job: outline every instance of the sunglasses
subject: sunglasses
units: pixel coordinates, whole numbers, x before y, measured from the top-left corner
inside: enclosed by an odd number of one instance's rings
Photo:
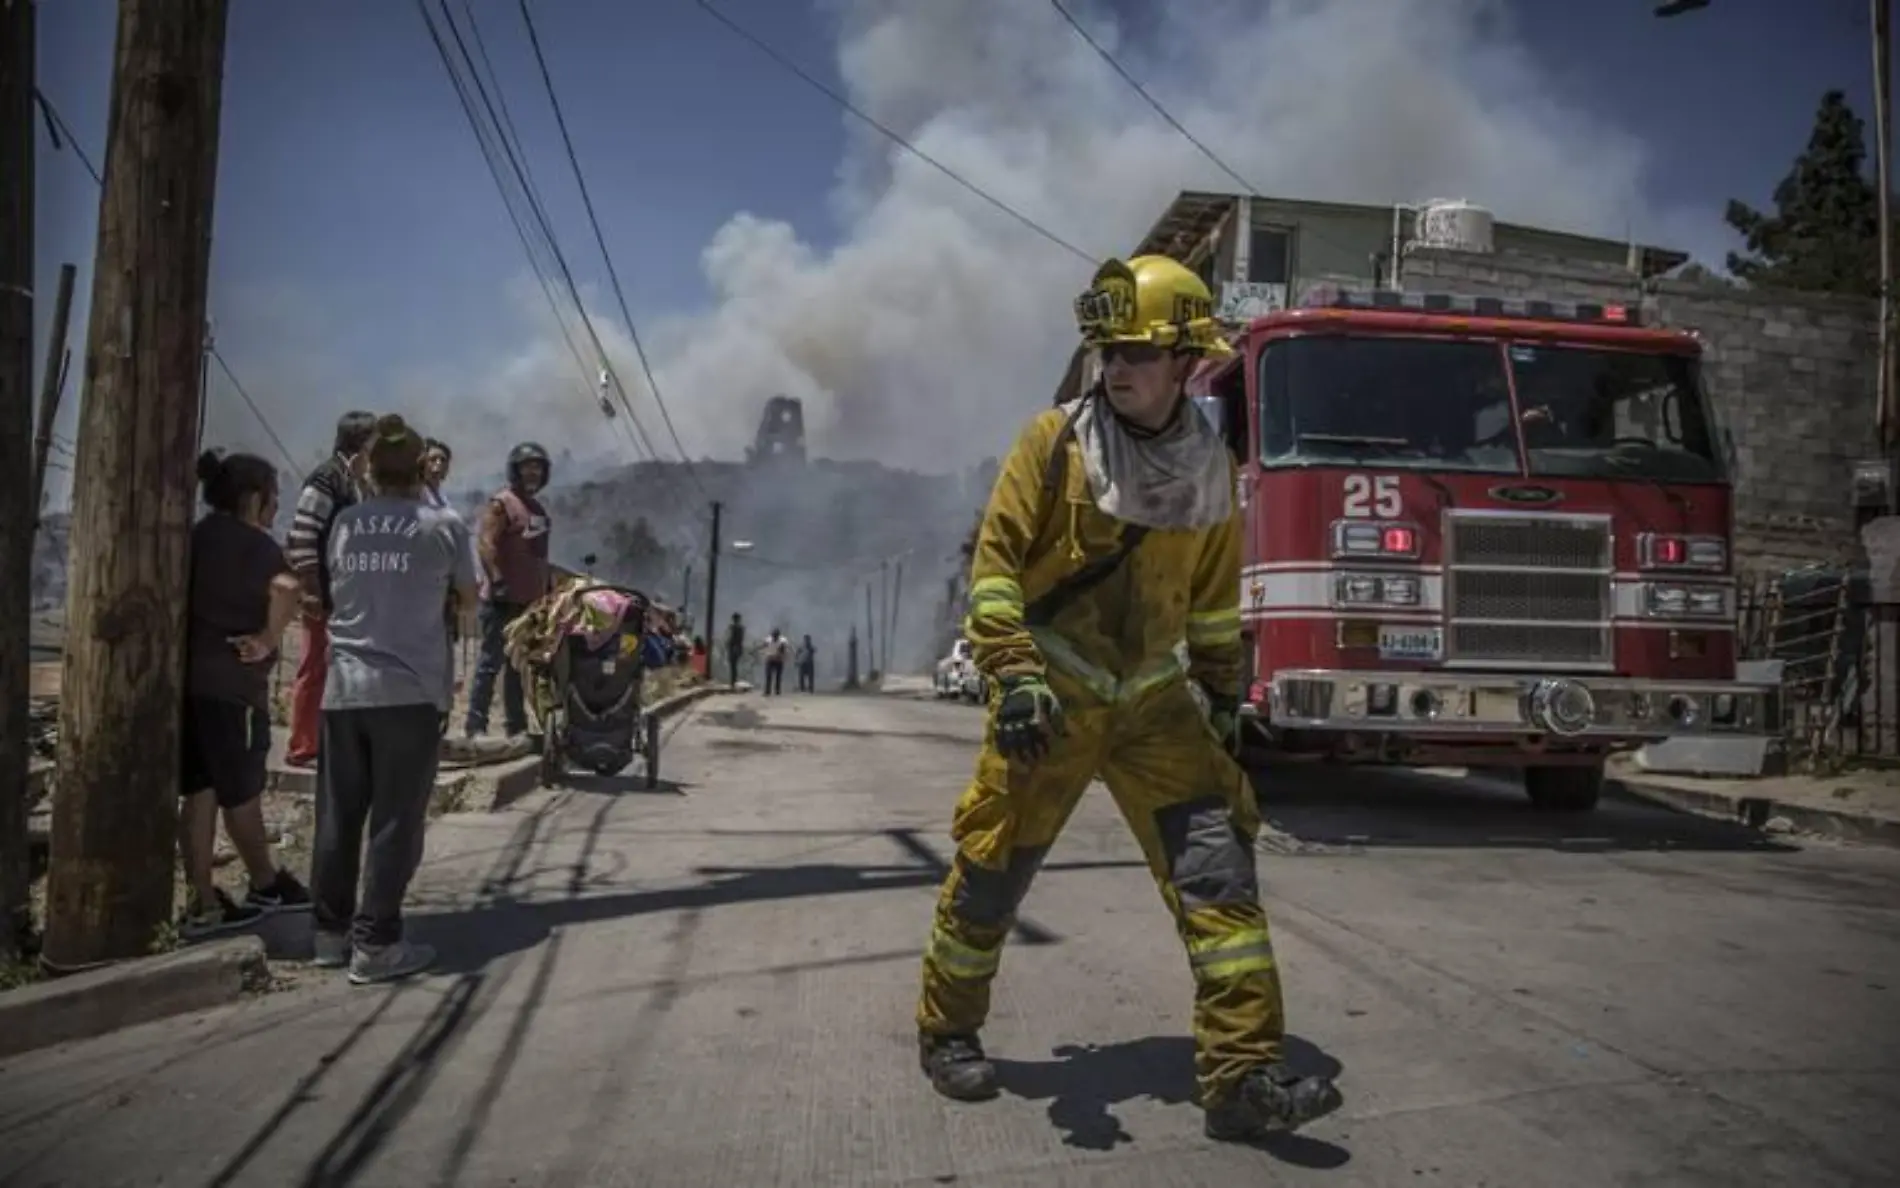
[[[1155,362],[1163,358],[1169,353],[1165,348],[1148,343],[1113,342],[1101,346],[1102,361],[1106,364],[1117,360],[1130,365],[1140,365]]]

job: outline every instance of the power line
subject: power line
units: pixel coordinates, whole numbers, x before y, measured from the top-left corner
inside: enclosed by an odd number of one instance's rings
[[[598,247],[602,256],[610,283],[643,373],[665,424],[689,476],[704,498],[710,498],[701,484],[672,422],[639,335],[603,233],[540,43],[527,0],[519,0],[519,7],[539,71]]]
[[[1185,127],[1153,94],[1127,70],[1111,52],[1095,39],[1060,0],[1050,0],[1051,5],[1081,40],[1145,101],[1161,119],[1251,197],[1267,199],[1260,189],[1230,166],[1206,144]],[[1303,228],[1301,234],[1354,255],[1361,249],[1344,244],[1316,232],[1310,228]]]
[[[34,93],[55,148],[65,147],[71,150],[98,187],[103,188],[103,175],[80,144],[62,115],[44,92],[36,88]],[[208,352],[237,392],[293,472],[299,469],[297,462],[258,405],[248,393],[228,363],[214,345],[208,345]]]
[[[577,313],[594,346],[600,364],[618,386],[618,380],[591,323],[546,214],[515,146],[510,142],[494,105],[445,0],[439,0],[442,16],[469,72],[469,80],[490,120],[492,131],[483,125],[476,106],[425,0],[416,0],[419,11],[466,116],[510,218],[569,347],[585,375],[592,379],[591,370],[570,336],[551,285],[533,247],[533,241],[516,209],[492,141],[499,140],[501,152],[526,197],[529,213],[539,232],[544,248],[561,271]],[[627,409],[636,440],[632,443],[636,461],[640,455],[642,442],[649,457],[655,454],[629,404]],[[602,404],[602,411],[614,420],[611,405]]]
[[[848,99],[791,60],[770,44],[735,21],[707,0],[693,0],[699,7],[734,33],[754,46],[845,110],[911,154],[937,170],[968,191],[1043,238],[1093,265],[1098,262],[1097,257],[1079,248],[974,184],[931,155],[918,148],[904,137],[860,109]]]
[[[595,328],[545,209],[534,196],[534,189],[528,175],[525,150],[510,144],[504,135],[502,142],[508,160],[524,190],[530,194],[530,204],[578,316],[598,359],[600,368],[607,376],[648,456],[656,460],[660,457],[633,408],[622,382]],[[488,88],[484,84],[445,0],[438,0],[444,18],[475,84],[476,90],[491,121],[499,130],[501,122]],[[493,90],[496,97],[500,96],[501,86],[497,75]],[[473,22],[473,11],[465,6],[465,12]]]
[[[1137,80],[1129,73],[1111,53],[1091,36],[1060,0],[1050,0],[1052,6],[1076,34],[1106,63],[1167,123],[1211,162],[1250,195],[1259,196],[1258,188],[1237,172],[1187,129]]]

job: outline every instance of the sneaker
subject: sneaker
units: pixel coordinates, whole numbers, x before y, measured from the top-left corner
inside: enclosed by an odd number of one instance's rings
[[[356,944],[349,963],[348,981],[357,985],[367,985],[395,981],[424,971],[434,963],[436,954],[433,947],[404,940],[385,945],[373,946]]]
[[[921,1067],[938,1093],[957,1101],[982,1101],[996,1096],[998,1089],[996,1070],[986,1056],[978,1039],[973,1035],[923,1036],[919,1039]]]
[[[317,930],[314,934],[314,950],[313,963],[317,968],[330,969],[340,969],[350,964],[352,945],[348,932],[332,932]]]
[[[187,905],[186,912],[179,926],[180,935],[187,939],[197,939],[243,928],[255,923],[264,915],[262,909],[237,902],[221,889],[214,889],[214,901],[208,905],[195,900]]]
[[[267,913],[309,911],[313,902],[308,889],[289,871],[280,869],[269,886],[262,889],[252,888],[246,898],[246,904]]]
[[[1257,1140],[1271,1134],[1291,1131],[1337,1111],[1344,1099],[1333,1081],[1326,1077],[1301,1075],[1281,1063],[1249,1070],[1227,1097],[1206,1106],[1205,1131],[1208,1137],[1221,1141],[1244,1142]]]

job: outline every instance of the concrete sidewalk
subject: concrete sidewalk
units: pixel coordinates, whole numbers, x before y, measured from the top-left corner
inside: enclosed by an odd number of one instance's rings
[[[967,775],[982,715],[928,700],[820,695],[708,700],[674,723],[661,791],[617,779],[531,796],[501,815],[444,817],[431,832],[412,928],[444,957],[436,974],[400,988],[352,989],[328,973],[246,1005],[34,1054],[0,1065],[0,1182],[31,1184],[747,1185],[1190,1186],[1257,1183],[1582,1188],[1643,1182],[1700,1187],[1885,1183],[1900,1149],[1884,1118],[1900,1097],[1892,1018],[1900,977],[1900,854],[1745,843],[1733,827],[1621,803],[1597,825],[1612,841],[1582,852],[1542,841],[1521,799],[1468,783],[1384,782],[1377,772],[1275,790],[1263,864],[1300,1063],[1344,1070],[1345,1112],[1265,1151],[1208,1144],[1193,1106],[1186,964],[1143,862],[1106,796],[1086,798],[1026,905],[998,987],[988,1040],[1006,1086],[997,1102],[959,1107],[934,1096],[916,1069],[912,1011],[951,805]]]

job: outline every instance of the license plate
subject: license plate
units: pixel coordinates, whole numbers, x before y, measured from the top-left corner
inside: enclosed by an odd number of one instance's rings
[[[1380,658],[1384,660],[1411,660],[1434,661],[1442,658],[1444,649],[1442,628],[1389,625],[1382,625],[1379,630],[1378,647]]]

